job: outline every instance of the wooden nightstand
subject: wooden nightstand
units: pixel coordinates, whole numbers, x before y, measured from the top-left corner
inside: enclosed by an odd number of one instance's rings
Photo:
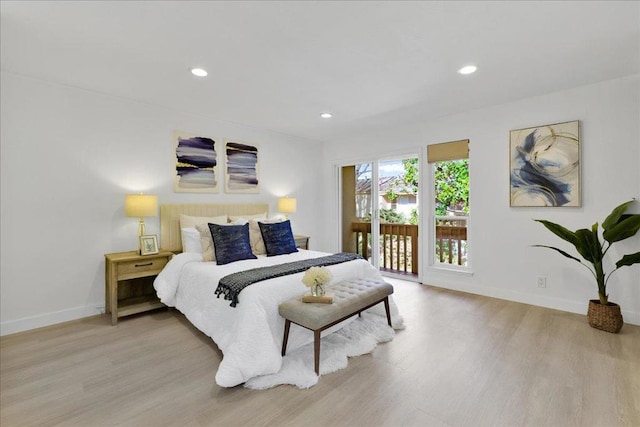
[[[105,254],[105,308],[107,313],[111,313],[111,319],[112,325],[117,324],[118,318],[163,307],[164,306],[157,297],[152,282],[159,273],[173,256],[173,252],[161,250],[158,254],[141,256],[137,251]]]
[[[309,236],[299,235],[294,235],[294,237],[295,243],[297,248],[304,249],[308,250],[309,248],[309,244],[308,246],[309,240]]]

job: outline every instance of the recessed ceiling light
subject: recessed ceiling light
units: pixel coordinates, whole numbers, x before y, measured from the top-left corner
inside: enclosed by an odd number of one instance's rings
[[[465,75],[474,73],[477,69],[477,66],[473,65],[467,65],[469,66],[465,66],[458,70],[458,73]]]
[[[201,68],[191,68],[190,70],[193,75],[200,77],[204,77],[208,75],[207,71]]]
[[[327,119],[332,117],[333,116],[332,113],[327,112],[320,114],[320,117]]]

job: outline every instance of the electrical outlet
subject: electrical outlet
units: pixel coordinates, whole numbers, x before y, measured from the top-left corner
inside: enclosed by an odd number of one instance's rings
[[[537,287],[540,288],[546,288],[546,277],[544,276],[538,276],[537,279]]]
[[[99,306],[95,308],[99,311],[100,314],[105,314],[105,307],[103,306]]]

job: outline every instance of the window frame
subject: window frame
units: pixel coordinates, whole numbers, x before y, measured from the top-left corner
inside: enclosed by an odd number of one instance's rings
[[[466,262],[465,266],[445,263],[441,263],[436,257],[436,230],[435,195],[435,183],[436,163],[442,161],[462,160],[466,157],[454,158],[448,157],[434,160],[431,155],[434,150],[429,150],[429,144],[425,150],[425,162],[427,166],[425,169],[427,186],[429,194],[428,199],[428,226],[429,231],[426,244],[428,251],[428,262],[424,264],[427,269],[435,271],[441,271],[469,275],[473,275],[472,264],[472,240],[471,242],[472,217],[471,212],[465,215],[467,223],[467,243],[466,247],[467,251]],[[461,142],[466,142],[468,147],[469,140],[464,140],[454,141],[450,143],[434,144],[442,146],[446,144],[455,144],[455,151],[459,154]],[[467,155],[469,166],[469,186],[470,212],[471,210],[471,157]]]

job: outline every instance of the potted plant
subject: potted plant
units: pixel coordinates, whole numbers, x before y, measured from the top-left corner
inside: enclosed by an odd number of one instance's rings
[[[606,254],[614,243],[634,236],[640,228],[640,214],[626,214],[627,207],[635,201],[631,200],[620,205],[611,212],[602,224],[604,242],[601,241],[597,222],[589,229],[580,229],[573,232],[562,226],[546,220],[535,219],[535,221],[542,223],[547,229],[562,239],[572,244],[582,258],[590,264],[584,263],[578,258],[558,248],[544,245],[533,245],[537,247],[542,247],[552,249],[586,267],[593,275],[597,283],[599,300],[590,300],[587,317],[590,326],[610,332],[618,333],[623,323],[619,305],[608,301],[607,286],[608,281],[613,273],[623,266],[630,266],[640,262],[640,252],[625,255],[615,263],[615,268],[607,274],[603,263]]]

